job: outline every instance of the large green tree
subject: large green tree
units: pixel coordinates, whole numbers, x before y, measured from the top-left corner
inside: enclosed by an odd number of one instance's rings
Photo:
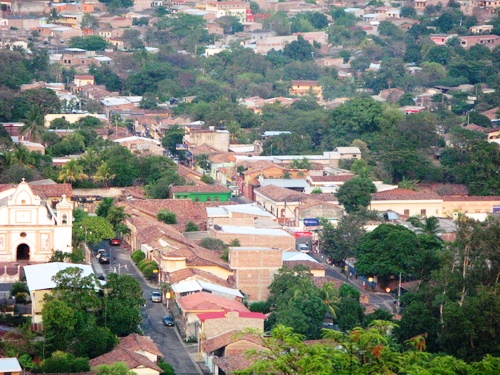
[[[441,242],[436,240],[430,240],[427,235],[418,236],[413,232],[402,225],[383,224],[378,226],[375,230],[365,235],[358,247],[356,254],[356,270],[359,274],[367,276],[378,276],[382,285],[389,280],[391,276],[396,276],[401,273],[404,276],[416,276],[421,277],[431,272],[437,265],[436,259],[437,255],[437,251],[441,248]]]
[[[357,176],[346,182],[340,187],[336,194],[337,197],[340,204],[343,205],[347,213],[351,213],[359,211],[361,209],[368,207],[371,201],[371,194],[376,192],[376,187],[370,179]]]

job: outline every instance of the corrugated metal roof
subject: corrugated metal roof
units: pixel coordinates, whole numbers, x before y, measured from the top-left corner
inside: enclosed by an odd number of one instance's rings
[[[239,234],[267,235],[274,236],[291,236],[291,234],[281,229],[270,229],[250,227],[238,226],[222,226],[222,231],[226,233]]]
[[[75,267],[79,268],[83,271],[82,276],[85,277],[94,274],[92,267],[89,265],[76,264],[57,262],[52,262],[52,263],[24,266],[24,269],[28,286],[30,292],[38,290],[52,289],[56,287],[56,285],[52,279],[57,273],[68,268]]]

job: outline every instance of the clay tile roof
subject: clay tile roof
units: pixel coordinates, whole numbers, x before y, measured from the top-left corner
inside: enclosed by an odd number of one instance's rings
[[[246,369],[254,363],[255,359],[251,358],[244,354],[237,355],[226,357],[214,357],[213,362],[222,370],[227,374],[233,374],[233,371]]]
[[[438,194],[431,191],[417,191],[406,189],[397,188],[392,190],[381,192],[379,192],[372,194],[372,200],[433,200],[441,200],[441,198]]]
[[[234,311],[250,311],[240,302],[205,292],[198,292],[178,298],[177,302],[180,308],[185,311],[223,311],[227,310]]]
[[[11,184],[0,184],[0,192],[2,192],[8,190],[12,188],[15,188],[15,186]]]
[[[318,176],[309,176],[309,179],[314,182],[345,182],[351,180],[356,175],[352,174],[350,175],[338,175]]]
[[[57,184],[37,185],[29,185],[34,194],[38,195],[42,198],[58,197],[62,197],[63,193],[68,198],[72,197],[73,193],[72,186],[70,183],[65,183],[61,184]]]
[[[190,221],[192,221],[202,229],[206,227],[207,216],[206,209],[207,205],[202,202],[196,202],[186,199],[137,199],[133,200],[128,200],[126,204],[156,219],[157,214],[160,210],[165,209],[175,214],[177,219],[177,224],[173,226],[180,231],[184,231],[186,224]]]
[[[233,287],[227,282],[228,281],[218,277],[212,273],[198,269],[194,268],[186,268],[173,272],[169,273],[169,283],[173,284],[192,278],[194,278],[210,282],[219,285],[226,287]]]
[[[126,364],[129,369],[133,370],[139,367],[145,367],[153,369],[162,372],[161,368],[157,365],[148,359],[147,357],[129,350],[120,346],[118,346],[110,352],[95,358],[90,361],[90,367],[96,367],[104,364],[110,366],[114,363],[118,362],[122,362]]]
[[[432,191],[436,193],[442,197],[453,196],[468,196],[468,190],[466,186],[462,184],[455,184],[433,183],[427,183],[425,184],[419,184],[418,186],[419,190],[428,190]]]
[[[218,349],[222,348],[232,343],[236,342],[245,341],[253,343],[262,345],[262,342],[259,336],[249,333],[244,333],[240,331],[236,330],[231,330],[220,335],[209,339],[205,341],[203,341],[202,346],[203,350],[207,353],[211,353]],[[245,350],[250,348],[242,348],[242,355]]]
[[[311,270],[326,270],[326,266],[320,263],[306,260],[292,260],[288,261],[283,261],[283,267],[293,269],[294,266],[301,265],[308,267]]]
[[[144,193],[144,188],[140,186],[130,186],[132,187],[127,187],[123,188],[123,191],[126,196],[128,196],[128,195],[133,197],[142,199],[146,198],[145,194]]]
[[[197,314],[198,319],[203,322],[207,320],[216,319],[222,319],[227,317],[228,313],[228,311],[219,311],[215,312],[203,313]],[[258,312],[237,312],[239,317],[242,318],[249,318],[265,320],[266,316],[262,313]]]
[[[135,352],[143,351],[159,356],[164,356],[160,351],[157,346],[152,340],[151,338],[139,335],[136,333],[134,333],[120,339],[119,346],[128,350]]]
[[[126,207],[126,212],[132,215],[130,219],[137,230],[137,237],[140,242],[156,248],[162,248],[162,256],[185,258],[187,266],[216,266],[227,270],[231,270],[227,262],[220,258],[220,253],[200,247],[192,241],[185,237],[180,232],[170,225],[158,221],[157,219],[144,214],[136,210],[131,210]],[[179,249],[165,247],[159,240],[161,239],[166,240],[173,246]]]
[[[500,196],[466,196],[458,197],[450,196],[446,196],[442,198],[445,201],[479,201],[496,202],[500,201]]]
[[[279,202],[297,202],[305,200],[308,196],[306,194],[298,192],[285,188],[274,185],[266,185],[268,186],[261,187],[255,190],[255,192],[259,193],[274,201]]]
[[[324,284],[329,283],[333,284],[337,290],[338,289],[345,283],[341,281],[330,276],[325,276],[323,277],[313,277],[313,281],[316,286],[320,288],[322,288]]]
[[[216,163],[217,164],[222,163],[226,163],[233,162],[234,161],[233,154],[234,153],[224,152],[222,153],[218,153],[210,156],[209,159],[212,163]]]
[[[213,184],[215,185],[193,185],[175,186],[171,186],[170,190],[172,194],[177,193],[203,193],[208,192],[212,193],[219,192],[231,192],[228,188],[221,185]]]

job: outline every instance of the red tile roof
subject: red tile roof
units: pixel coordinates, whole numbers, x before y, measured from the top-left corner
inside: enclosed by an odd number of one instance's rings
[[[171,284],[179,283],[178,282],[193,278],[194,279],[210,282],[219,285],[226,287],[232,287],[228,281],[218,277],[215,275],[209,272],[194,268],[187,268],[169,273],[168,279]]]
[[[68,198],[72,197],[73,193],[72,186],[70,183],[64,183],[60,184],[36,185],[31,185],[30,183],[30,187],[35,195],[39,195],[43,199],[55,197],[62,197],[63,193]]]
[[[372,200],[380,201],[383,200],[440,200],[442,199],[438,194],[431,191],[417,191],[406,189],[397,188],[392,190],[381,192],[379,192],[372,194]]]
[[[289,268],[292,269],[296,266],[299,265],[303,265],[307,267],[311,270],[326,270],[326,266],[320,263],[311,261],[303,260],[299,260],[293,261],[295,260],[292,260],[288,261],[283,261],[283,267]]]
[[[177,219],[177,223],[173,226],[181,232],[185,230],[186,224],[190,221],[194,222],[201,230],[205,230],[207,221],[206,204],[202,202],[194,202],[188,199],[180,199],[176,200],[172,199],[135,199],[125,202],[130,206],[156,219],[156,217],[160,210],[165,209],[175,214]]]
[[[205,320],[216,319],[221,319],[226,317],[228,311],[216,311],[218,312],[201,313],[196,315],[203,323]],[[266,316],[262,313],[257,312],[253,312],[247,311],[249,312],[238,312],[239,317],[242,318],[249,318],[260,319],[264,320]]]
[[[120,339],[119,346],[128,350],[135,352],[144,351],[152,354],[158,356],[163,356],[163,355],[158,348],[151,338],[143,336],[134,333]]]
[[[158,221],[157,219],[126,206],[126,212],[132,216],[128,220],[134,225],[137,230],[137,237],[140,242],[148,245],[154,248],[162,248],[161,254],[167,256],[185,258],[187,267],[202,266],[215,266],[226,270],[230,270],[228,263],[222,260],[219,253],[201,247],[197,245],[192,241],[185,237],[177,230],[171,226]],[[166,240],[178,249],[166,247],[159,241],[161,239]]]
[[[234,371],[238,370],[242,370],[247,368],[253,364],[255,360],[254,358],[249,358],[246,354],[237,355],[228,357],[214,357],[213,362],[222,370],[227,374],[233,374]]]
[[[468,190],[466,186],[461,184],[455,184],[433,183],[426,183],[424,184],[418,184],[418,189],[422,191],[428,190],[432,191],[436,193],[441,197],[454,196],[468,196]]]
[[[308,198],[308,195],[285,188],[274,185],[266,185],[268,186],[261,187],[255,190],[256,193],[259,193],[272,200],[276,202],[296,202],[303,201]]]
[[[250,333],[244,333],[240,331],[236,330],[231,330],[220,335],[209,339],[202,342],[202,348],[205,353],[211,353],[219,349],[227,346],[231,344],[236,342],[241,343],[242,341],[251,343],[259,345],[262,345],[262,341],[260,337],[254,334]],[[252,345],[247,348],[241,348],[241,355],[248,349],[256,347]]]
[[[102,365],[111,365],[118,362],[122,362],[126,364],[129,369],[133,370],[139,367],[143,367],[150,368],[162,372],[161,368],[146,357],[140,354],[138,354],[132,351],[119,346],[118,346],[110,352],[95,358],[90,361],[90,366],[93,368]]]
[[[216,184],[212,185],[202,185],[204,186],[196,185],[173,186],[169,189],[172,194],[179,193],[210,193],[227,192],[231,192],[228,188],[221,185]]]
[[[310,180],[314,182],[345,182],[351,180],[356,175],[352,174],[350,175],[339,175],[319,176],[309,176]]]
[[[200,292],[181,297],[176,301],[181,309],[186,312],[191,311],[191,312],[200,311],[249,311],[241,302],[229,299],[205,292]]]
[[[500,201],[500,196],[468,196],[462,197],[446,196],[442,198],[445,201],[469,201],[467,202],[474,201],[480,201],[484,202],[485,201],[489,201],[493,202],[496,201]]]

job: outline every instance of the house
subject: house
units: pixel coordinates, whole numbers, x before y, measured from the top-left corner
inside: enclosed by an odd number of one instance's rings
[[[228,361],[234,361],[241,365],[240,369],[250,367],[245,353],[249,350],[264,350],[260,337],[256,334],[235,330],[230,330],[217,336],[202,340],[201,345],[201,355],[207,366],[211,370],[213,374],[220,374],[224,373],[229,374],[232,372],[221,372],[225,371],[217,365],[221,360]]]
[[[235,226],[239,225],[244,226],[253,226],[257,221],[267,219],[273,220],[274,217],[262,207],[255,204],[237,204],[232,205],[213,207],[206,207],[207,217],[207,224],[209,228],[215,225],[231,225]]]
[[[290,95],[303,96],[310,95],[315,97],[319,100],[322,100],[322,89],[318,82],[319,81],[305,80],[292,80],[290,91]]]
[[[272,214],[278,219],[280,223],[285,223],[290,226],[296,226],[298,223],[299,211],[299,207],[308,197],[307,195],[274,185],[268,185],[257,189],[254,191],[255,195],[255,202]]]
[[[56,283],[52,280],[54,276],[61,271],[74,267],[81,269],[83,277],[95,274],[94,273],[92,267],[88,265],[67,263],[55,262],[32,265],[27,265],[23,267],[32,303],[31,306],[31,312],[32,324],[39,325],[42,321],[42,311],[44,303],[44,298],[45,294],[50,294],[52,290],[56,287]]]
[[[0,358],[0,375],[19,375],[23,374],[23,370],[21,367],[17,358]]]
[[[56,249],[66,253],[72,253],[72,228],[73,222],[72,215],[73,205],[67,200],[65,195],[59,196],[60,202],[55,205],[55,210],[51,206],[52,201],[48,203],[39,196],[35,195],[31,187],[24,180],[17,187],[9,185],[0,185],[0,262],[19,262],[23,263],[30,262],[47,262]]]
[[[214,225],[214,227],[209,228],[208,232],[210,237],[218,239],[225,243],[229,243],[234,240],[237,239],[243,247],[248,246],[269,246],[279,248],[284,250],[294,248],[295,246],[295,239],[290,233],[280,228],[259,228],[252,226],[239,226],[223,225],[225,226]]]
[[[183,281],[176,283],[171,283],[171,287],[176,299],[186,295],[203,291],[211,293],[225,298],[230,299],[236,300],[241,302],[244,297],[239,290],[234,289],[204,281],[196,280],[189,281]]]
[[[200,247],[177,230],[171,226],[160,222],[155,218],[135,210],[130,206],[126,206],[126,212],[131,215],[126,220],[126,225],[130,228],[129,241],[131,248],[138,249],[144,252],[147,258],[155,261],[158,265],[159,271],[158,276],[159,280],[167,280],[168,275],[173,272],[186,269],[193,268],[211,273],[219,278],[225,280],[234,273],[226,262],[220,258],[220,253]]]
[[[307,266],[315,277],[324,277],[326,268],[307,254],[296,251],[283,251],[283,249],[267,246],[251,246],[229,247],[229,256],[230,266],[234,273],[234,278],[235,286],[245,294],[248,301],[265,301],[269,295],[269,286],[272,282],[277,271],[284,266],[292,268],[297,264],[301,264]]]
[[[231,311],[240,312],[249,312],[249,310],[240,302],[228,299],[205,292],[200,292],[181,297],[177,301],[177,305],[181,312],[181,317],[183,325],[185,328],[185,334],[186,338],[190,338],[190,337],[198,339],[200,334],[201,326],[200,320],[198,319],[197,315],[203,313],[207,313]]]
[[[91,359],[90,364],[91,368],[95,368],[101,365],[106,365],[110,366],[118,362],[126,364],[128,368],[136,374],[145,375],[159,375],[163,370],[155,363],[149,359],[145,355],[139,354],[120,345],[118,345],[115,349],[98,357]]]
[[[136,353],[144,356],[154,363],[157,363],[158,361],[163,355],[157,346],[150,337],[142,336],[136,333],[134,333],[120,339],[119,346],[125,349]]]
[[[113,141],[127,148],[131,151],[135,153],[146,153],[154,155],[162,156],[164,149],[161,145],[161,142],[154,140],[154,139],[136,136],[131,136],[129,137],[114,139]]]
[[[228,202],[231,198],[231,191],[226,187],[219,185],[213,184],[215,185],[200,185],[172,186],[169,191],[169,195],[171,199],[187,199],[191,200],[195,202]]]
[[[421,217],[434,216],[438,217],[442,216],[443,198],[431,191],[417,191],[406,189],[397,188],[395,189],[381,192],[373,193],[369,209],[379,211],[384,211],[391,210],[406,217],[415,216],[423,216]]]
[[[74,85],[78,88],[82,86],[89,85],[94,85],[95,81],[94,76],[92,75],[75,75],[74,78],[74,82],[73,80]]]
[[[459,36],[461,46],[467,49],[474,45],[480,44],[485,46],[492,50],[493,49],[500,44],[500,36],[496,35],[476,35],[472,36]]]
[[[227,130],[215,130],[213,127],[209,129],[192,129],[186,125],[185,129],[185,133],[183,141],[189,151],[190,150],[200,145],[205,144],[219,150],[223,152],[227,152],[229,147],[229,143],[230,135]]]
[[[493,25],[479,25],[477,26],[473,26],[469,28],[470,32],[474,34],[478,34],[489,33],[493,30]]]

